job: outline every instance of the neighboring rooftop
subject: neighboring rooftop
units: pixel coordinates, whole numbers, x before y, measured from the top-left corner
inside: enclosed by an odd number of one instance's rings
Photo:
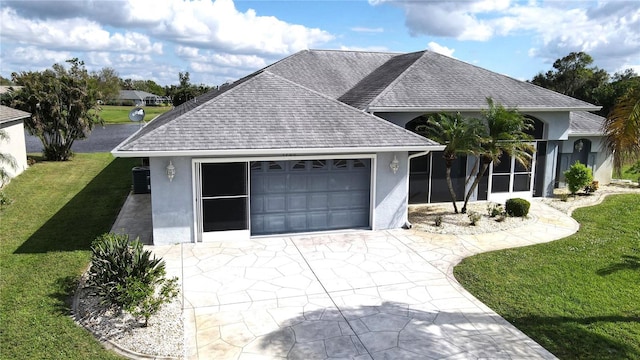
[[[30,113],[2,105],[0,105],[0,124],[10,123],[11,122],[24,119],[30,117],[31,115]]]

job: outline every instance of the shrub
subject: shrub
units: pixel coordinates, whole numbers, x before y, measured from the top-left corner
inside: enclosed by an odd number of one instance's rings
[[[92,252],[91,265],[89,271],[88,283],[96,295],[102,298],[103,303],[125,310],[137,317],[144,317],[145,321],[144,326],[148,325],[149,317],[157,311],[163,303],[168,302],[177,295],[177,279],[164,279],[166,273],[164,261],[154,257],[150,251],[144,250],[142,245],[137,239],[130,243],[128,235],[108,233],[95,238],[91,248]],[[160,292],[155,292],[158,287]]]
[[[589,194],[594,192],[598,190],[599,188],[599,182],[594,180],[584,188],[585,193]]]
[[[593,181],[592,170],[586,166],[578,161],[567,170],[563,173],[566,179],[567,184],[568,188],[572,195],[575,195],[575,193],[586,186]]]
[[[492,218],[502,214],[504,213],[504,209],[503,209],[502,205],[498,204],[490,203],[487,206],[487,210],[488,216]]]
[[[530,208],[530,204],[527,200],[519,198],[513,198],[507,200],[505,206],[507,215],[515,217],[523,217],[527,216]]]
[[[481,214],[473,211],[469,211],[468,213],[468,217],[472,226],[475,226],[481,219]]]

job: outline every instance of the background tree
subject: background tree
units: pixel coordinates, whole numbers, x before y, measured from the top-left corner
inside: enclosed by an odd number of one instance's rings
[[[616,174],[620,177],[622,168],[627,162],[636,161],[640,160],[640,86],[636,86],[628,89],[626,93],[619,100],[614,106],[612,111],[606,119],[603,125],[603,131],[605,135],[605,145],[613,154],[613,163]]]
[[[593,58],[589,55],[583,52],[572,52],[568,55],[555,61],[553,65],[554,71],[549,71],[544,74],[540,73],[533,77],[532,83],[558,92],[563,94],[589,102],[594,103],[594,90],[608,82],[609,76],[607,72],[594,66],[590,66],[593,62]]]
[[[0,86],[9,86],[14,85],[11,81],[10,79],[5,78],[1,76],[0,77]]]
[[[604,117],[608,116],[618,98],[625,94],[629,88],[640,84],[640,77],[631,69],[616,73],[611,77],[606,71],[592,65],[594,58],[583,52],[573,52],[568,55],[555,61],[553,65],[554,70],[544,73],[538,73],[531,82],[537,85],[603,107],[596,113]]]
[[[166,95],[172,98],[173,103],[174,107],[179,105],[211,90],[212,88],[206,85],[202,84],[198,85],[194,85],[190,83],[190,76],[189,72],[179,72],[179,85],[177,86],[173,85],[169,87],[165,87],[165,91]]]
[[[452,114],[444,113],[430,116],[425,124],[418,125],[415,130],[419,134],[445,145],[443,156],[445,161],[447,186],[451,197],[455,213],[459,212],[456,204],[457,198],[452,182],[451,175],[451,169],[459,154],[477,154],[481,149],[481,143],[484,136],[485,128],[479,119],[470,118],[466,119],[460,113]]]
[[[29,112],[33,115],[24,121],[28,131],[39,138],[43,144],[43,155],[47,160],[62,161],[68,160],[72,155],[71,147],[74,141],[88,136],[96,123],[102,123],[98,114],[100,109],[97,102],[101,93],[85,68],[83,62],[76,58],[66,61],[71,66],[67,70],[63,65],[55,64],[49,69],[39,72],[24,72],[12,74],[12,80],[23,88],[12,92],[12,103],[13,107]]]
[[[112,68],[106,67],[97,72],[91,73],[91,80],[93,83],[91,86],[98,90],[97,99],[101,101],[106,102],[109,100],[113,100],[118,98],[120,89],[120,80],[118,75],[116,71]]]
[[[477,173],[469,175],[475,177],[470,188],[468,190],[465,197],[462,213],[466,213],[468,201],[491,163],[498,164],[503,160],[503,156],[513,157],[519,163],[528,168],[535,149],[529,142],[533,138],[525,132],[533,127],[530,120],[526,118],[515,109],[506,109],[500,104],[495,104],[491,98],[487,98],[488,108],[482,112],[482,118],[483,122],[486,127],[486,135],[481,144],[481,149],[478,155],[481,161],[481,165],[477,167]]]

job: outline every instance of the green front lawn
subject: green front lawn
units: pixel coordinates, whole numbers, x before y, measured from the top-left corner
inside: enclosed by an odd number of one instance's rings
[[[69,162],[38,162],[14,180],[2,191],[14,202],[0,212],[0,359],[114,359],[118,357],[103,349],[90,333],[74,323],[70,316],[69,298],[78,277],[87,267],[90,257],[89,245],[97,235],[108,232],[131,186],[131,169],[135,164],[133,159],[115,159],[108,153],[93,154],[78,154]]]
[[[601,205],[575,210],[573,216],[582,225],[579,232],[567,238],[550,243],[477,255],[466,259],[454,269],[455,276],[465,288],[506,319],[561,359],[640,359],[640,194],[610,196]]]
[[[128,119],[129,112],[135,107],[131,106],[117,106],[103,105],[100,114],[103,119],[104,119],[105,123],[111,124],[128,123],[132,122]],[[162,114],[172,109],[172,106],[159,107],[161,106],[143,106],[145,113],[144,121],[147,122],[153,119],[157,116]]]

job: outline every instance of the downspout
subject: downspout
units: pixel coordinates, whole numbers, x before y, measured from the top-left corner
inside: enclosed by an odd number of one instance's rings
[[[424,156],[430,153],[432,151],[428,150],[427,151],[421,152],[416,153],[408,156],[407,177],[407,209],[407,218],[405,219],[405,223],[403,227],[405,229],[411,229],[413,225],[409,222],[408,217],[408,201],[409,187],[410,167],[410,163],[412,159],[419,157]]]

